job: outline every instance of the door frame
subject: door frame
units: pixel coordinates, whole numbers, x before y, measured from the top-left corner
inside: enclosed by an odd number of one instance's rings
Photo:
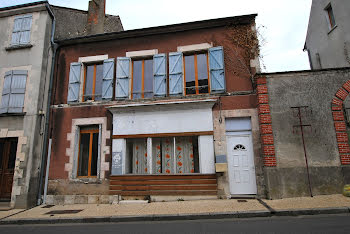
[[[3,197],[1,196],[5,195],[1,189],[7,187],[7,185],[2,184],[6,172],[8,171],[7,168],[9,162],[11,150],[11,146],[12,142],[16,142],[15,162],[16,162],[18,145],[18,138],[16,137],[9,137],[7,138],[0,138],[0,141],[4,143],[4,148],[2,154],[2,158],[0,163],[2,167],[2,172],[0,175],[0,201],[11,201],[13,183],[14,181],[15,167],[15,163],[14,165],[13,169],[12,167],[13,172],[11,172],[12,176],[11,190],[9,193],[9,197]]]
[[[255,183],[254,185],[255,189],[255,193],[251,194],[246,194],[242,193],[241,195],[253,195],[257,195],[258,191],[257,181],[256,174],[256,165],[255,161],[254,148],[252,131],[250,130],[248,131],[226,131],[226,146],[227,156],[228,174],[229,190],[231,198],[232,196],[236,196],[241,194],[232,194],[231,191],[231,182],[229,174],[230,174],[230,167],[228,157],[229,157],[228,144],[229,143],[228,138],[231,137],[248,137],[251,149],[251,161],[253,165],[254,169],[254,175]]]

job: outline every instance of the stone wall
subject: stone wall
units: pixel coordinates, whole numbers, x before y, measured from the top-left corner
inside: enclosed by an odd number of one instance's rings
[[[310,196],[310,191],[308,179],[304,149],[305,144],[306,157],[308,162],[311,190],[313,195],[340,193],[344,183],[349,183],[348,179],[344,180],[344,178],[349,178],[350,166],[341,163],[335,128],[334,115],[332,112],[333,100],[338,91],[350,78],[350,68],[344,69],[328,69],[330,70],[292,72],[268,74],[259,76],[267,78],[268,98],[272,122],[272,127],[276,161],[276,167],[265,167],[266,182],[269,198],[280,198],[298,196]],[[303,125],[308,125],[303,128],[304,139],[304,145],[302,139],[298,109],[299,106]]]

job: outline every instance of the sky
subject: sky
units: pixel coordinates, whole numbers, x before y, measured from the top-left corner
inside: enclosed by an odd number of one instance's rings
[[[308,60],[307,53],[303,51],[311,5],[311,0],[178,0],[174,1],[158,0],[106,0],[106,14],[119,15],[125,30],[188,22],[202,20],[257,13],[258,15],[256,22],[259,33],[263,39],[261,45],[261,56],[262,70],[265,72],[277,72],[282,71],[305,70],[310,69]],[[87,10],[89,0],[49,0],[49,4],[85,10]],[[0,0],[0,8],[15,5],[27,3],[36,1],[30,0]]]

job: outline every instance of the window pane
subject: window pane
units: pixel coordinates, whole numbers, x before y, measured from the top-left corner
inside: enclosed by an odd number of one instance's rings
[[[173,171],[174,165],[174,151],[173,147],[174,143],[172,136],[168,138],[152,138],[152,147],[153,173],[156,174],[169,174],[174,173],[174,169]]]
[[[88,176],[88,171],[89,153],[90,134],[91,133],[81,133],[80,138],[80,150],[79,159],[78,172],[78,176]]]
[[[153,59],[148,59],[150,60],[145,60],[144,71],[144,96],[145,98],[149,98],[153,97]]]
[[[142,60],[140,61],[133,61],[133,95],[133,99],[136,99],[141,98],[142,80]]]
[[[102,90],[103,74],[103,64],[99,64],[97,65],[96,66],[96,75],[95,92],[95,100],[102,100]]]
[[[198,79],[199,93],[208,93],[208,73],[207,58],[207,54],[198,54],[197,57],[197,63],[198,75]]]
[[[98,133],[93,133],[92,151],[91,166],[91,176],[96,176],[97,174],[97,169],[98,153]]]
[[[10,147],[10,153],[8,161],[7,169],[14,169],[15,165],[16,156],[17,148],[17,140],[11,140]]]
[[[186,94],[194,94],[196,93],[195,86],[195,74],[194,59],[194,55],[189,55],[191,56],[186,56],[184,57],[185,61],[185,70],[186,88]]]
[[[335,26],[335,20],[332,8],[330,5],[327,9],[328,14],[330,23],[330,26],[333,27]]]
[[[132,173],[135,174],[146,174],[148,173],[147,162],[147,138],[142,138],[138,139],[128,139],[127,141],[128,153],[128,160],[132,160]]]
[[[176,173],[182,174],[185,173],[194,173],[199,171],[198,164],[198,137],[177,137],[175,138],[176,144],[175,154],[176,160]]]
[[[92,100],[93,81],[94,71],[94,65],[90,65],[86,66],[86,71],[85,86],[84,101],[88,100]]]

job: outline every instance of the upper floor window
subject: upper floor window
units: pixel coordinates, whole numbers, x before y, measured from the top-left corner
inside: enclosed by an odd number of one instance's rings
[[[185,84],[185,95],[194,94],[200,94],[209,93],[209,79],[208,72],[209,74],[208,58],[208,54],[206,53],[198,53],[200,54],[185,55],[184,58],[184,62],[185,72],[184,76]]]
[[[152,98],[153,96],[153,59],[151,58],[149,59],[137,60],[133,60],[132,63],[132,98],[134,99],[145,98]]]
[[[97,64],[88,64],[85,66],[84,77],[83,101],[94,100],[98,101],[103,99],[102,98],[102,90],[103,70],[103,66],[102,62]]]
[[[27,71],[23,70],[13,70],[5,73],[4,81],[3,83],[2,98],[0,110],[0,113],[22,113],[23,111],[25,92],[27,75]]]
[[[24,15],[20,16],[16,16],[14,22],[11,45],[22,45],[29,44],[30,42],[30,37],[32,21],[32,15]]]
[[[330,4],[325,8],[326,14],[327,12],[327,17],[330,29],[333,29],[336,25],[335,19],[333,11],[331,4]]]
[[[67,103],[77,102],[78,100],[85,101],[92,100],[96,101],[105,100],[111,100],[113,95],[114,64],[114,59],[105,59],[100,62],[94,63],[87,63],[75,62],[70,64],[69,81]]]

